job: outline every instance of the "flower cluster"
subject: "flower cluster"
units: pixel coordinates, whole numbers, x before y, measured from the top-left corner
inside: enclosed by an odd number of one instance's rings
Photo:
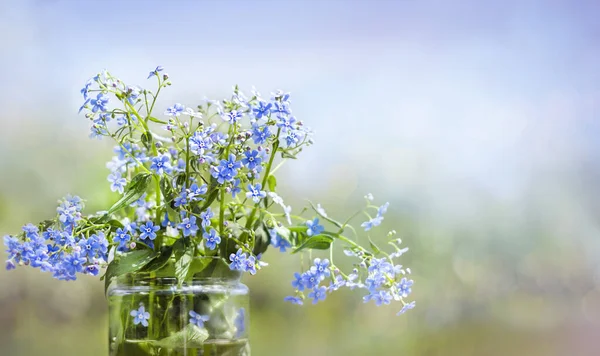
[[[160,65],[148,74],[148,79],[157,83],[155,91],[126,83],[104,70],[88,81],[81,90],[84,102],[79,111],[90,121],[90,137],[115,141],[114,156],[107,164],[109,188],[119,197],[108,210],[87,216],[83,214],[83,202],[77,197],[68,197],[61,201],[55,218],[36,225],[27,224],[20,234],[3,238],[9,255],[6,267],[12,269],[19,265],[29,265],[51,273],[58,279],[73,280],[78,273],[97,275],[103,268],[106,285],[120,273],[154,272],[170,269],[181,282],[202,271],[208,264],[194,262],[218,259],[228,264],[230,270],[254,274],[267,264],[260,259],[270,245],[280,251],[331,250],[334,245],[345,248],[348,256],[357,258],[353,272],[345,274],[329,259],[315,259],[313,265],[302,273],[296,273],[293,283],[296,294],[285,299],[302,305],[306,293],[314,304],[325,299],[327,294],[342,287],[365,290],[364,301],[384,305],[394,300],[403,302],[402,312],[415,306],[404,301],[411,292],[412,281],[405,276],[411,271],[393,262],[407,250],[400,247],[398,240],[389,241],[396,251],[389,254],[378,248],[368,236],[345,237],[347,231],[357,232],[347,222],[341,223],[329,217],[320,205],[311,207],[314,214],[310,219],[292,214],[292,209],[277,192],[276,170],[288,159],[295,159],[304,148],[312,145],[312,131],[292,114],[290,92],[276,91],[266,98],[255,90],[247,97],[236,85],[230,98],[218,101],[208,100],[197,106],[174,103],[157,114],[155,108],[159,94],[172,84],[168,75]],[[369,194],[365,213],[368,220],[361,225],[365,233],[381,225],[389,205],[374,206]],[[131,313],[135,324],[147,325],[148,313],[142,305]],[[190,312],[190,322],[198,326],[207,321],[202,315]],[[374,218],[369,211],[377,211]]]
[[[83,208],[83,201],[78,196],[69,196],[61,201],[57,209],[57,218],[43,223],[37,226],[30,224],[23,226],[21,234],[14,236],[4,236],[4,242],[9,256],[6,265],[7,270],[13,269],[18,265],[28,265],[46,272],[52,273],[55,278],[62,280],[75,280],[78,273],[98,275],[101,265],[106,263],[109,243],[104,232],[100,230],[93,233],[85,230],[80,224],[82,219],[81,212]]]

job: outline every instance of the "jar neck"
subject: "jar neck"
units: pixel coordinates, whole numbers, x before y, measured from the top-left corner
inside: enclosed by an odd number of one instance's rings
[[[159,276],[149,273],[138,273],[134,274],[127,274],[120,276],[116,279],[117,284],[123,286],[176,286],[180,285],[178,279],[174,276]],[[233,273],[228,276],[217,276],[213,277],[201,276],[195,276],[187,280],[182,282],[181,285],[191,285],[197,286],[206,285],[236,285],[240,283],[241,273]]]

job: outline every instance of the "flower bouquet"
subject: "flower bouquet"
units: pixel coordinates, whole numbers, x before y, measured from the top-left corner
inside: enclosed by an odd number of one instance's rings
[[[275,173],[287,159],[295,159],[304,148],[312,145],[311,131],[291,114],[289,93],[277,91],[267,100],[254,90],[249,98],[235,87],[230,100],[207,101],[193,109],[179,104],[168,107],[162,116],[154,114],[156,101],[161,91],[172,84],[160,66],[147,76],[158,84],[154,91],[128,85],[105,71],[90,79],[81,91],[85,101],[80,110],[91,123],[91,137],[115,140],[114,156],[108,164],[110,189],[120,195],[108,210],[90,214],[84,213],[84,201],[74,195],[60,200],[55,218],[24,226],[20,234],[3,237],[8,252],[7,269],[28,265],[50,273],[58,280],[75,280],[80,273],[99,277],[104,282],[109,304],[109,349],[111,355],[249,355],[248,330],[248,288],[239,282],[244,271],[253,275],[266,266],[262,255],[271,246],[290,255],[329,249],[329,258],[315,258],[299,273],[295,273],[291,284],[294,293],[284,299],[294,304],[315,303],[326,299],[327,294],[342,288],[357,289],[366,301],[379,305],[400,302],[400,314],[416,305],[407,300],[413,281],[405,276],[411,272],[394,262],[408,249],[401,247],[394,230],[388,233],[388,252],[377,246],[367,235],[383,221],[389,203],[374,206],[371,194],[366,196],[366,208],[345,221],[333,219],[318,205],[311,204],[296,216],[276,191],[278,184]],[[353,270],[344,272],[332,262],[334,245],[355,261]],[[367,233],[361,234],[349,224],[352,218],[365,214],[366,220],[359,226]]]

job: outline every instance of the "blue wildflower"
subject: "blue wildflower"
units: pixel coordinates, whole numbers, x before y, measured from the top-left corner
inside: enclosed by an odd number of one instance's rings
[[[325,259],[321,260],[320,258],[315,258],[314,262],[314,266],[311,267],[311,271],[317,275],[318,275],[321,280],[325,278],[330,276],[329,264],[330,264],[329,260]]]
[[[82,272],[84,263],[86,262],[86,258],[82,257],[79,252],[75,252],[72,254],[68,255],[67,254],[63,260],[62,266],[66,271],[69,274],[73,276],[78,272]]]
[[[252,127],[252,137],[255,144],[264,144],[267,140],[272,134],[267,125],[260,125],[254,124]]]
[[[271,110],[272,113],[277,115],[279,116],[283,116],[290,115],[291,111],[289,107],[289,103],[285,102],[279,102],[277,101],[273,103],[273,107]]]
[[[246,194],[246,198],[251,198],[254,202],[255,203],[259,203],[261,199],[266,197],[266,192],[262,190],[262,186],[260,183],[256,183],[253,187],[250,183],[247,187],[248,191]]]
[[[182,104],[178,103],[176,103],[176,104],[168,108],[167,109],[164,114],[168,116],[175,117],[180,116],[182,112],[186,109],[185,108]]]
[[[377,216],[380,217],[384,215],[386,213],[389,206],[389,202],[386,202],[386,203],[378,208],[378,212]]]
[[[299,143],[302,136],[301,132],[296,130],[289,130],[286,137],[285,138],[287,147],[293,146]]]
[[[243,116],[242,112],[237,110],[233,110],[225,113],[221,113],[221,115],[222,119],[230,124],[233,124],[240,120]]]
[[[224,167],[219,166],[214,168],[214,165],[211,169],[212,171],[211,173],[214,178],[216,178],[218,183],[221,184],[225,183],[226,181],[230,181],[234,179],[234,177],[231,173],[231,171]]]
[[[113,242],[118,243],[118,249],[122,249],[126,248],[127,243],[131,240],[131,236],[126,229],[120,228],[118,228],[115,233],[114,237],[113,238]]]
[[[245,253],[243,253],[241,247],[235,254],[231,253],[229,258],[231,262],[230,267],[231,270],[239,270],[243,271],[245,268],[246,263],[246,259],[247,257]]]
[[[205,315],[201,315],[192,310],[190,312],[189,310],[190,322],[189,320],[190,323],[199,327],[202,328],[204,327],[204,323],[208,321],[210,319],[209,316]]]
[[[38,236],[39,229],[35,226],[32,224],[30,223],[22,227],[22,229],[25,233],[25,236],[28,238],[37,238]]]
[[[195,236],[198,230],[198,227],[196,223],[196,218],[195,216],[191,216],[188,218],[183,219],[181,223],[177,227],[182,230],[184,236]]]
[[[270,113],[270,108],[272,107],[272,103],[268,103],[262,100],[258,100],[258,106],[253,107],[253,112],[256,119],[260,119],[269,115]]]
[[[321,225],[319,225],[319,220],[318,218],[314,218],[314,220],[310,220],[306,221],[306,226],[308,227],[307,231],[307,235],[310,236],[314,236],[318,235],[324,231],[324,227]]]
[[[92,81],[90,80],[88,80],[84,86],[80,91],[80,92],[83,96],[84,100],[86,100],[87,101],[89,97],[88,96],[88,95]]]
[[[406,278],[402,278],[400,282],[397,285],[398,294],[402,297],[405,298],[410,294],[412,290],[411,288],[414,282],[413,280],[407,280]]]
[[[303,291],[305,289],[304,282],[304,276],[297,272],[293,274],[295,279],[291,283],[293,287],[299,291]]]
[[[121,177],[120,173],[115,172],[110,174],[107,179],[111,184],[110,188],[112,192],[118,191],[121,195],[124,191],[124,190],[126,183],[126,179]]]
[[[103,93],[99,93],[95,99],[90,99],[90,103],[92,106],[92,112],[96,113],[97,112],[99,111],[104,112],[107,110],[106,105],[107,105],[109,100],[107,96],[106,97]]]
[[[148,240],[153,240],[157,237],[156,232],[160,230],[160,226],[154,226],[154,223],[151,221],[147,221],[146,224],[139,227],[140,235],[140,239],[143,240],[150,239]]]
[[[187,198],[188,196],[186,191],[182,191],[179,196],[177,196],[174,200],[174,205],[175,207],[179,207],[183,205],[187,204]]]
[[[131,310],[130,315],[134,317],[133,321],[134,325],[137,325],[141,323],[144,327],[148,327],[148,321],[150,317],[150,313],[145,311],[145,308],[143,304],[140,304],[140,307],[136,310]]]
[[[157,66],[154,71],[149,72],[147,79],[151,78],[153,76],[158,76],[158,73],[162,71],[163,71],[164,68],[161,66]]]
[[[92,264],[87,266],[86,266],[84,270],[84,273],[89,275],[96,276],[99,274],[99,265],[97,264]]]
[[[256,259],[254,256],[250,256],[246,258],[245,263],[244,271],[247,272],[249,272],[251,275],[255,275],[257,271],[256,268]]]
[[[311,270],[308,270],[302,274],[302,282],[305,288],[310,289],[314,288],[318,286],[321,280],[321,276]]]
[[[290,302],[293,304],[299,305],[303,305],[303,300],[299,297],[290,296],[286,296],[284,299],[284,301]]]
[[[280,252],[286,252],[287,248],[290,248],[291,246],[290,242],[281,237],[276,231],[275,229],[270,229],[269,232],[271,238],[270,241],[271,245],[276,248],[279,248]]]
[[[376,306],[380,306],[383,304],[390,304],[392,298],[391,294],[387,291],[381,290],[377,291],[373,291],[368,295],[363,297],[363,301],[366,303],[371,300],[375,301]]]
[[[205,228],[211,225],[211,221],[210,219],[214,217],[214,213],[212,212],[210,207],[200,214],[200,217],[202,221],[201,224],[203,228]]]
[[[262,159],[259,155],[259,152],[256,150],[251,150],[253,151],[248,151],[244,152],[245,158],[244,158],[240,161],[250,169],[253,169],[261,164]]]
[[[293,131],[295,128],[296,119],[292,116],[288,117],[282,116],[278,116],[278,119],[277,126],[282,129],[280,130],[285,133]]]
[[[241,192],[241,188],[239,187],[240,181],[240,179],[236,179],[234,180],[233,181],[230,190],[231,193],[233,198],[235,198],[237,194],[238,194]]]
[[[404,304],[402,308],[397,314],[398,315],[404,314],[407,311],[414,308],[415,306],[415,301],[412,301],[412,302],[405,304]]]
[[[309,298],[313,298],[313,304],[315,304],[326,299],[326,296],[327,288],[323,286],[315,288],[313,291],[310,292],[308,296]]]
[[[170,174],[172,172],[172,168],[170,162],[170,157],[167,155],[162,155],[151,158],[151,163],[150,169],[153,170],[156,174],[160,175],[164,173]]]
[[[372,229],[372,228],[380,225],[383,219],[383,217],[378,216],[378,217],[371,219],[368,221],[362,223],[361,226],[362,227],[363,227],[365,231],[368,231]]]
[[[11,270],[16,269],[15,263],[11,260],[7,260],[5,263],[5,266],[6,270]]]
[[[209,233],[205,232],[202,234],[206,241],[206,247],[210,249],[210,250],[214,250],[219,243],[221,242],[221,238],[217,235],[217,233],[215,229],[211,228]]]
[[[191,201],[203,200],[200,196],[206,194],[208,189],[207,185],[205,184],[198,186],[198,184],[194,183],[189,187],[188,192],[188,196]]]
[[[241,162],[236,161],[236,159],[235,155],[231,154],[230,154],[227,160],[221,160],[219,167],[223,170],[226,170],[226,174],[228,174],[232,176],[236,176],[237,174],[237,170],[241,168],[242,166]]]

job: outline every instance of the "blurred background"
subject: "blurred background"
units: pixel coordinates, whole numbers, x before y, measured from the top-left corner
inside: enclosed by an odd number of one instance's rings
[[[194,107],[206,96],[217,99],[229,95],[235,83],[249,93],[253,85],[265,96],[279,88],[292,92],[294,114],[315,130],[315,145],[281,171],[280,192],[299,212],[306,197],[322,204],[330,215],[344,218],[360,206],[366,193],[373,193],[376,203],[392,203],[379,237],[394,228],[410,249],[401,262],[414,271],[416,310],[396,318],[397,306],[382,308],[363,304],[359,293],[339,292],[317,306],[296,307],[282,302],[298,262],[272,250],[265,257],[271,266],[245,281],[252,289],[251,340],[254,355],[600,355],[600,141],[600,4],[596,1],[315,1],[112,1],[0,0],[0,234],[16,232],[25,222],[37,222],[53,214],[57,199],[71,192],[88,200],[88,212],[105,209],[118,197],[109,191],[104,163],[111,159],[111,143],[88,139],[88,122],[76,113],[82,101],[79,91],[87,79],[105,67],[129,84],[152,87],[145,77],[157,64],[165,67],[174,85],[162,94],[159,111],[177,102]],[[101,283],[95,278],[81,278],[75,282],[59,282],[36,270],[0,271],[0,355],[107,355],[107,308]]]

